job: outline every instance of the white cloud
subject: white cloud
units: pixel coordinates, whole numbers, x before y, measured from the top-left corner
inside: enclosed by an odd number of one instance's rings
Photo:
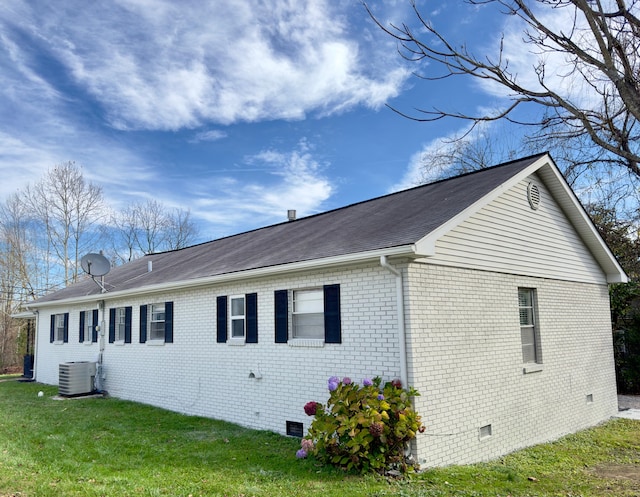
[[[432,182],[461,173],[462,161],[466,172],[478,166],[480,161],[486,167],[498,164],[516,157],[526,155],[521,140],[521,136],[525,131],[514,126],[510,126],[500,122],[486,122],[472,128],[470,124],[427,142],[416,152],[410,156],[404,175],[400,180],[390,188],[390,192],[397,191]]]
[[[205,141],[206,142],[217,141],[225,138],[229,135],[225,131],[219,130],[210,130],[206,131],[203,131],[196,134],[193,138],[189,140],[189,143],[197,143]]]
[[[455,133],[448,136],[440,137],[433,140],[425,144],[416,152],[410,156],[407,167],[403,176],[398,182],[390,187],[389,192],[394,192],[410,188],[436,180],[443,172],[441,168],[436,167],[430,172],[426,163],[425,158],[435,153],[445,147],[450,140],[459,135]]]
[[[221,178],[201,186],[198,193],[195,186],[191,189],[198,198],[194,201],[192,212],[198,217],[204,219],[213,224],[231,226],[239,224],[257,226],[286,220],[287,209],[296,209],[299,218],[317,212],[323,202],[329,198],[334,191],[333,185],[324,174],[325,165],[313,157],[312,147],[303,139],[293,151],[283,151],[271,149],[246,157],[245,164],[255,170],[259,170],[271,176],[271,181],[253,181],[243,182],[233,178]]]
[[[243,0],[187,3],[167,0],[121,1],[110,4],[87,3],[42,4],[30,9],[22,2],[19,19],[17,12],[5,12],[4,16],[25,30],[36,33],[58,64],[102,106],[112,126],[121,129],[175,130],[185,127],[195,127],[207,122],[226,124],[276,119],[300,119],[311,113],[328,115],[360,105],[376,108],[397,94],[408,74],[401,68],[374,69],[375,63],[361,56],[358,44],[350,34],[341,5],[325,0],[310,2],[291,2],[283,0],[247,2]]]

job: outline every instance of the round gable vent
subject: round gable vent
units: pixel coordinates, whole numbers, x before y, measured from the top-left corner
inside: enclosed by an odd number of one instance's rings
[[[530,182],[527,188],[527,196],[530,206],[533,210],[537,210],[539,208],[540,200],[540,192],[536,183]]]

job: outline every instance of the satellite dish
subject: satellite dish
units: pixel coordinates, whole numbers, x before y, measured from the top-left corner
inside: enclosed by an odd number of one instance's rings
[[[106,257],[101,254],[97,253],[91,253],[84,255],[81,259],[81,266],[84,271],[91,276],[103,276],[109,272],[111,267],[110,263]]]

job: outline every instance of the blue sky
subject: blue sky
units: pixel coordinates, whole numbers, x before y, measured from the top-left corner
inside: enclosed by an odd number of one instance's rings
[[[463,122],[416,123],[393,113],[384,104],[409,112],[415,107],[437,106],[468,111],[500,103],[500,91],[471,81],[419,82],[410,72],[419,68],[400,59],[394,42],[375,26],[358,0],[269,1],[227,0],[200,1],[120,0],[99,2],[2,0],[0,8],[0,200],[41,177],[48,168],[69,160],[81,165],[86,178],[102,187],[109,207],[117,210],[134,201],[157,199],[169,207],[188,208],[200,228],[203,241],[286,220],[287,209],[296,209],[300,217],[378,196],[415,184],[421,156],[436,142],[463,129]],[[423,1],[417,5],[434,23],[479,48],[494,46],[510,19],[483,8],[467,6],[463,1]],[[385,22],[415,22],[408,0],[370,1],[374,13]]]

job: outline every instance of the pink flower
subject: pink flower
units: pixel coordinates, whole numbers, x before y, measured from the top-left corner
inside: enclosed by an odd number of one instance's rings
[[[314,449],[314,444],[313,440],[309,439],[302,439],[301,444],[302,450],[303,450],[308,453],[307,454],[313,451]]]
[[[344,377],[342,381],[343,384],[348,385],[352,383],[352,380],[348,377]]]
[[[402,387],[402,383],[400,379],[393,379],[391,383],[392,386],[398,389],[401,389]]]

